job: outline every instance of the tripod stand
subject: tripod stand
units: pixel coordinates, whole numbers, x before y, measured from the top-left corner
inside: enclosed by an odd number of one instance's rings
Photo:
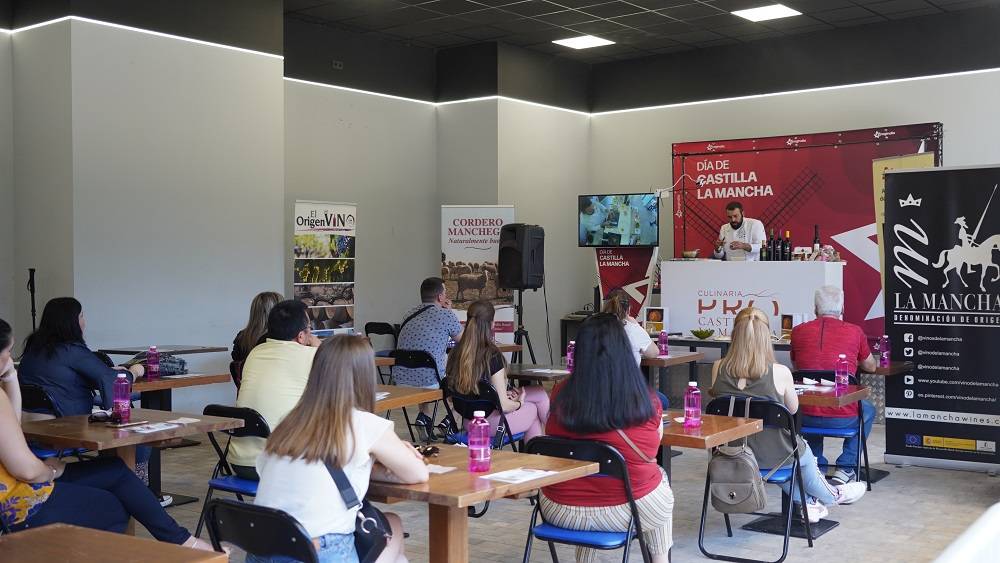
[[[523,289],[518,289],[518,295],[517,302],[514,306],[517,318],[517,328],[514,334],[514,343],[518,345],[526,344],[532,364],[536,363],[535,357],[529,334],[523,323]],[[523,351],[516,351],[512,353],[512,363],[518,364],[523,362]]]

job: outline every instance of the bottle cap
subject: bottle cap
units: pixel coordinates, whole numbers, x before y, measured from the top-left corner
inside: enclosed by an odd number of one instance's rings
[[[155,350],[157,349],[157,346],[156,345],[152,345],[151,347],[150,345],[150,349]]]
[[[698,383],[693,381],[689,381],[688,384],[689,387],[697,387],[698,385]]]
[[[127,377],[125,373],[121,372],[120,371],[117,375],[117,378],[125,378]]]
[[[838,357],[840,359],[846,359],[846,355],[844,354],[839,354]]]
[[[485,418],[485,411],[479,410],[473,412],[475,418]]]
[[[884,338],[888,338],[888,335],[883,335]]]

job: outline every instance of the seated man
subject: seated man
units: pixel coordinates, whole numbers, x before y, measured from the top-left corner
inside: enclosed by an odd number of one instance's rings
[[[424,279],[420,288],[422,304],[409,310],[404,316],[399,329],[397,348],[404,350],[420,350],[428,352],[435,359],[440,377],[444,378],[449,343],[459,340],[462,332],[462,327],[451,308],[452,302],[448,297],[443,279],[436,277]],[[430,368],[412,369],[394,366],[393,371],[395,382],[400,385],[427,388],[439,388],[435,373]],[[424,427],[425,432],[430,432],[433,422],[428,414],[432,403],[422,403],[415,424]]]
[[[314,356],[321,341],[311,333],[305,303],[293,300],[285,300],[276,304],[268,315],[266,340],[252,349],[243,366],[242,380],[236,403],[236,407],[249,407],[261,414],[273,431],[299,400],[306,386]],[[254,437],[239,437],[232,440],[227,459],[238,477],[259,480],[255,467],[257,457],[263,450],[266,439]]]
[[[815,310],[817,319],[794,327],[791,337],[791,357],[795,370],[834,370],[839,354],[845,354],[853,375],[857,374],[858,367],[867,372],[872,372],[877,366],[861,327],[842,321],[844,295],[842,289],[832,286],[823,286],[815,292]],[[856,403],[842,407],[802,407],[802,426],[830,428],[853,427],[857,425],[858,407]],[[836,484],[845,484],[857,478],[854,471],[860,444],[860,436],[844,439],[843,451],[837,460],[838,468],[831,479]],[[875,406],[867,401],[861,401],[863,412],[863,430],[866,438],[870,433],[875,413]],[[828,464],[823,455],[823,438],[818,436],[805,436],[820,466]]]

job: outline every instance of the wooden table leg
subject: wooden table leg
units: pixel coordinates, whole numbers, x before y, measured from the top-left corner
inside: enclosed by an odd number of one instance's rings
[[[135,472],[136,460],[136,446],[126,446],[115,449],[115,455],[121,459],[129,469],[131,471]],[[130,517],[126,532],[127,535],[135,535],[135,520]]]
[[[469,542],[467,509],[454,507],[429,504],[429,560],[433,562],[446,562],[463,563],[469,560]]]

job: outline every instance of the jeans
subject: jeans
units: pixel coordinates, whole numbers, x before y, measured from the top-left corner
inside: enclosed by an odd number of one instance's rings
[[[56,481],[52,493],[39,510],[16,529],[37,527],[52,523],[66,523],[88,528],[120,533],[125,531],[131,514],[158,540],[181,545],[190,538],[191,534],[166,513],[152,493],[119,458],[102,458],[97,460],[67,464],[63,475]]]
[[[857,417],[836,418],[832,417],[821,417],[802,415],[802,426],[826,428],[856,428],[858,424]],[[852,471],[856,467],[861,440],[861,436],[857,435],[851,438],[844,439],[843,450],[836,462],[839,468]],[[864,437],[868,437],[871,431],[876,412],[874,405],[867,401],[861,401]],[[822,466],[827,465],[827,459],[823,456],[824,440],[822,436],[803,435],[818,460],[818,464]]]
[[[319,563],[358,563],[359,559],[354,544],[354,534],[339,534],[331,533],[318,538],[321,547],[317,550]],[[247,554],[246,563],[293,563],[298,560],[285,556],[262,556]]]
[[[836,505],[837,490],[828,483],[824,475],[819,471],[816,458],[808,447],[800,455],[800,462],[803,486],[807,497],[816,499],[824,505]],[[802,503],[797,482],[794,492],[791,491],[791,480],[780,485],[784,492],[792,496],[795,503]]]

